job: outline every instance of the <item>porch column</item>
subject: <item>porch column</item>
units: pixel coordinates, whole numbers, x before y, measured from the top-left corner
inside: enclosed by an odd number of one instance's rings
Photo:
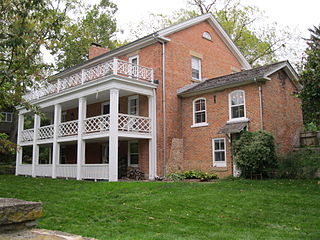
[[[59,125],[61,122],[61,106],[60,104],[56,104],[55,106],[54,104],[54,128],[53,143],[52,162],[52,178],[56,178],[56,166],[59,162],[60,154],[60,145],[57,141],[59,132]]]
[[[109,181],[118,181],[118,117],[119,95],[119,90],[117,89],[111,89],[110,92],[110,120],[109,141]]]
[[[24,129],[24,115],[19,113],[18,118],[17,135],[17,143],[16,160],[16,170],[15,175],[18,175],[18,169],[20,164],[22,164],[22,157],[23,153],[22,152],[23,150],[21,146],[20,147],[21,133]]]
[[[155,90],[153,90],[153,94],[152,96],[148,96],[148,110],[149,116],[151,120],[151,131],[152,137],[149,141],[149,179],[152,180],[155,178],[156,174],[157,153],[156,140],[157,135],[156,134],[156,95]]]
[[[32,177],[35,177],[35,168],[37,164],[38,166],[39,154],[39,145],[37,144],[38,138],[38,130],[40,126],[40,120],[41,120],[39,115],[38,114],[34,114],[34,129],[33,144],[32,161]]]
[[[85,142],[82,138],[83,131],[84,127],[83,128],[84,120],[86,117],[86,113],[87,101],[86,97],[81,97],[80,99],[79,97],[78,112],[78,131],[77,150],[77,180],[81,180],[82,179],[81,172],[81,168],[85,161]]]

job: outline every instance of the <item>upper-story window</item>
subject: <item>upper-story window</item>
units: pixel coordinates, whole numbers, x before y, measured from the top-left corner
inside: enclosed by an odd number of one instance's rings
[[[231,92],[229,95],[229,115],[230,119],[246,118],[245,99],[245,92],[242,90],[238,90]]]
[[[1,122],[12,122],[13,120],[13,114],[9,112],[1,112],[0,121]]]
[[[139,115],[139,99],[138,95],[133,95],[135,96],[129,96],[128,99],[128,114],[131,115]]]
[[[138,77],[138,69],[137,65],[139,64],[139,57],[140,56],[137,55],[129,57],[129,63],[132,63],[129,66],[129,70],[128,72],[129,76],[134,77]]]
[[[192,78],[197,80],[201,80],[201,59],[193,56],[192,59]]]
[[[202,36],[204,38],[210,41],[212,41],[212,38],[209,32],[204,32]]]
[[[207,125],[206,107],[206,100],[205,98],[201,98],[193,101],[193,126],[200,126]]]

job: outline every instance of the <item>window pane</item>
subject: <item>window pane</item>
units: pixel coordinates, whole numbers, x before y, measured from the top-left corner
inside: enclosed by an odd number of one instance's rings
[[[130,164],[138,164],[139,162],[139,155],[137,154],[131,154],[130,157]]]
[[[197,102],[196,100],[195,107],[195,111],[200,111],[201,107],[200,109],[200,100],[198,100]]]
[[[103,106],[103,114],[110,114],[110,105],[108,104],[104,105]]]
[[[235,118],[239,118],[244,117],[244,107],[243,105],[241,106],[232,107],[231,110],[232,116],[230,117]]]
[[[224,152],[215,152],[215,161],[224,161]]]
[[[139,153],[138,144],[139,143],[135,143],[133,142],[131,143],[130,144],[130,152],[131,154],[135,153]]]
[[[231,104],[234,105],[244,104],[244,96],[243,92],[235,92],[233,93],[232,93],[230,97],[231,97]]]
[[[224,141],[222,140],[220,140],[220,150],[225,150]]]
[[[192,77],[196,79],[199,79],[200,77],[200,59],[195,57],[192,57]]]
[[[199,79],[200,77],[199,70],[192,69],[192,78]]]
[[[214,149],[216,150],[220,150],[219,140],[215,140],[214,143],[215,144]]]

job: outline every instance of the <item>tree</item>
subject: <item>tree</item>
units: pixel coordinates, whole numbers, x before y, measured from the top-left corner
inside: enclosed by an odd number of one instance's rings
[[[306,51],[307,58],[304,66],[304,70],[301,75],[301,84],[304,86],[299,95],[302,101],[302,106],[304,118],[304,123],[310,123],[314,122],[320,129],[320,24],[318,27],[314,26],[314,28],[309,30],[311,34],[310,39],[307,40],[308,47]]]
[[[52,52],[56,57],[57,70],[62,70],[82,62],[88,59],[88,49],[91,43],[98,43],[111,49],[118,45],[116,40],[112,40],[116,31],[116,23],[114,15],[117,10],[117,6],[108,0],[101,0],[100,3],[92,6],[83,6],[84,13],[80,14],[80,17],[75,19],[69,18],[62,30],[63,34],[62,38],[55,42],[52,48]]]

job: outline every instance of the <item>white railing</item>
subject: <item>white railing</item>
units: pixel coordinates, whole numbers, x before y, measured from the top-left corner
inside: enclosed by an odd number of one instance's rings
[[[26,175],[31,176],[32,174],[32,164],[19,164],[16,169],[16,174],[21,175]]]
[[[60,79],[53,83],[48,83],[47,81],[43,81],[40,86],[36,87],[30,92],[23,97],[27,101],[31,101],[49,95],[61,92],[67,89],[81,85],[104,76],[113,74],[116,75],[124,76],[139,80],[150,82],[154,82],[154,72],[152,68],[145,67],[137,65],[115,58],[114,59],[100,64],[87,69],[83,69],[74,74],[64,78]]]
[[[135,116],[133,115],[119,114],[118,125],[118,129],[121,131],[126,131],[144,133],[150,133],[151,131],[151,119],[148,117]]]
[[[84,121],[84,133],[91,133],[95,132],[108,131],[110,126],[110,116],[108,113],[107,115],[103,115],[87,118]]]
[[[53,138],[54,130],[54,125],[47,125],[49,126],[44,126],[39,128],[38,131],[38,139],[41,140],[49,139]]]
[[[73,136],[78,134],[78,120],[73,120],[75,121],[70,121],[59,124],[58,136],[61,137],[69,136]]]
[[[109,165],[107,164],[85,164],[87,165],[83,165],[81,169],[81,177],[84,179],[108,179],[109,177]]]
[[[20,141],[22,142],[26,142],[33,141],[34,133],[34,129],[29,129],[21,131]]]
[[[75,164],[61,164],[56,166],[56,176],[58,177],[75,178],[77,177],[77,165]]]
[[[52,176],[52,165],[50,164],[40,164],[35,166],[35,176],[39,176],[50,177]]]

